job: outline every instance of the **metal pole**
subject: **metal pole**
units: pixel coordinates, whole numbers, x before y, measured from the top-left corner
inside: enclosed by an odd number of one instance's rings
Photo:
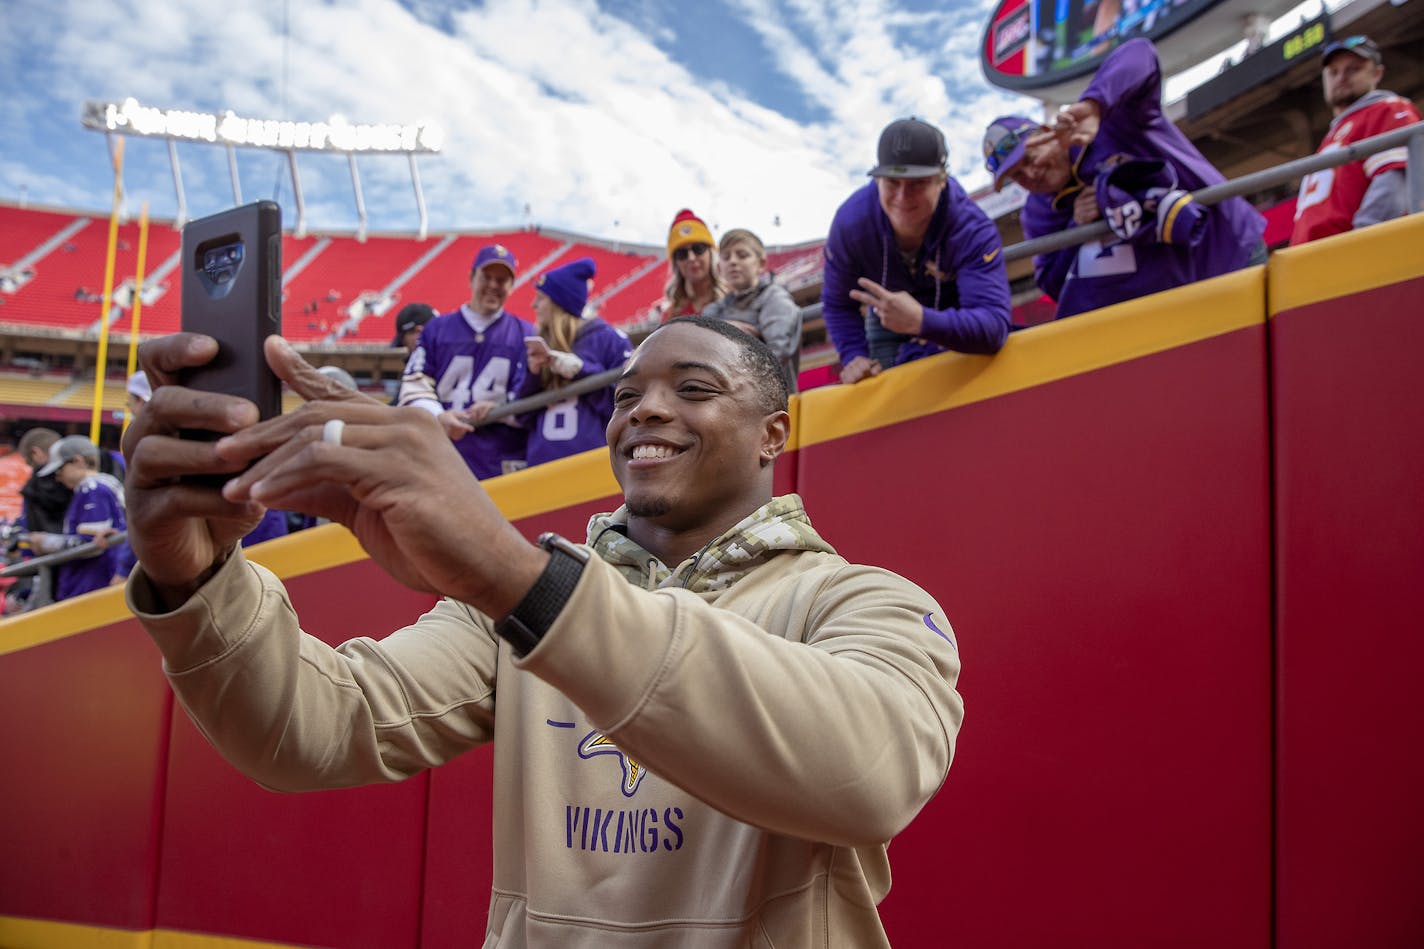
[[[187,219],[186,202],[181,173],[181,168],[174,139],[168,138],[167,143],[169,154],[171,171],[174,185],[177,204],[177,209],[174,224],[174,228],[181,228]]]
[[[1408,213],[1418,213],[1424,210],[1424,126],[1415,126],[1417,131],[1408,141],[1408,163],[1406,171],[1408,191]]]
[[[408,157],[412,181],[419,217],[418,239],[423,241],[427,237],[428,227],[426,210],[415,153],[411,152]]]
[[[300,182],[295,150],[286,150],[294,194],[294,198],[297,208],[297,218],[293,235],[298,238],[306,237],[306,224],[304,198]]]
[[[366,241],[367,225],[367,215],[356,161],[354,153],[348,152],[348,160],[358,218],[357,241],[362,242]]]
[[[226,147],[233,197],[234,206],[238,206],[242,204],[242,195],[238,170],[235,154],[235,149],[231,144],[227,144]]]
[[[117,136],[112,132],[106,132],[106,141],[109,151],[111,168],[121,162],[124,141],[122,136]],[[119,189],[115,196],[116,208],[120,218],[126,221],[127,217],[125,207],[126,197],[122,190],[122,185],[120,181],[117,186]]]
[[[561,400],[587,393],[615,383],[623,375],[624,367],[620,366],[576,380],[557,389],[543,391],[522,399],[507,402],[492,408],[482,421],[474,427],[479,427],[510,416],[534,410]]]

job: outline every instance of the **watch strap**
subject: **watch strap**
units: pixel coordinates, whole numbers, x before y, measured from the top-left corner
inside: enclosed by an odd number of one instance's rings
[[[577,584],[588,558],[588,553],[558,535],[544,534],[539,539],[540,545],[550,552],[550,559],[539,577],[511,613],[494,624],[496,633],[511,644],[517,656],[522,658],[538,644],[558,617]]]

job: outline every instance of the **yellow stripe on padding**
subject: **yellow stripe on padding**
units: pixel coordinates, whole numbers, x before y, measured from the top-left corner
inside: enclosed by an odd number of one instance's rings
[[[1424,213],[1409,216],[1275,252],[1269,260],[1269,312],[1271,316],[1318,302],[1352,295],[1424,276]]]
[[[0,916],[0,945],[8,949],[152,949],[154,933],[150,931],[131,931],[25,918]]]
[[[80,925],[62,922],[15,917],[0,916],[0,947],[7,949],[297,949],[297,945],[161,929],[138,931]]]
[[[153,935],[152,949],[301,949],[297,944],[279,943],[213,935],[159,929]]]
[[[1153,354],[1263,323],[1265,267],[1256,267],[1014,333],[995,357],[946,353],[913,362],[854,385],[839,385],[808,391],[801,400],[801,443],[803,447],[918,418]]]
[[[0,656],[120,622],[130,617],[122,585],[115,585],[36,610],[0,620]],[[290,578],[363,559],[367,555],[353,536],[340,525],[323,525],[256,545],[245,550],[248,559],[262,564],[281,577]]]
[[[569,507],[621,492],[613,476],[607,449],[598,449],[546,463],[482,482],[484,488],[506,518],[512,521],[553,510]]]

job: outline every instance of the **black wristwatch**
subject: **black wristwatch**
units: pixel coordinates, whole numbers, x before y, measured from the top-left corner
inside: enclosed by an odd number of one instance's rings
[[[551,532],[540,534],[537,543],[552,555],[540,576],[512,612],[495,624],[495,633],[511,644],[517,656],[523,657],[536,646],[557,618],[574,589],[590,557],[590,552]]]

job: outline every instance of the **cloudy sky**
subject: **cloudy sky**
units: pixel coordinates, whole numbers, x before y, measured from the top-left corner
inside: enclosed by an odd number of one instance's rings
[[[975,50],[993,0],[488,0],[247,0],[231,5],[191,0],[0,0],[0,199],[106,212],[114,186],[104,136],[79,125],[83,101],[137,99],[145,105],[317,122],[338,114],[355,123],[436,122],[447,134],[443,153],[419,159],[431,229],[522,226],[527,221],[615,240],[661,244],[674,212],[690,206],[718,230],[746,225],[774,244],[822,237],[837,204],[863,180],[884,123],[903,114],[919,114],[946,130],[952,172],[971,190],[988,182],[978,157],[981,130],[998,113],[1039,109],[1037,103],[994,88],[983,77]],[[355,229],[357,218],[346,158],[301,153],[299,163],[309,229]],[[408,166],[399,156],[358,159],[371,230],[413,231],[419,221]],[[154,217],[171,218],[178,211],[167,148],[162,139],[129,138],[123,178],[130,213],[146,200]],[[225,150],[216,146],[178,145],[189,217],[212,213],[233,203]],[[290,222],[295,211],[285,158],[273,152],[243,148],[237,152],[244,201],[276,197]]]

